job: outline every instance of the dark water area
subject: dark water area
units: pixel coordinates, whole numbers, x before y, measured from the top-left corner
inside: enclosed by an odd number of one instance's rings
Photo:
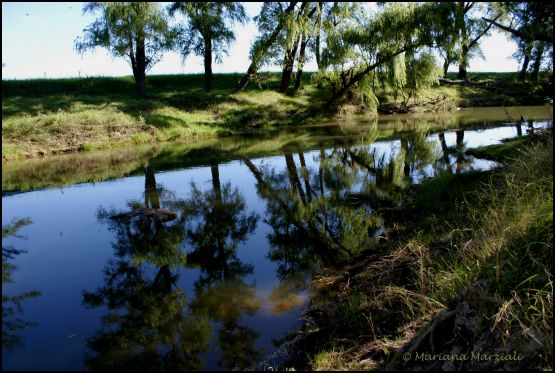
[[[528,121],[519,127],[512,118],[527,117],[535,130],[552,124],[552,107],[522,108],[514,112],[470,112],[456,120],[405,117],[366,122],[331,123],[262,136],[237,137],[163,146],[54,157],[49,159],[2,163],[2,237],[3,267],[2,369],[19,370],[175,369],[190,370],[249,369],[272,353],[281,339],[301,324],[299,318],[310,297],[308,286],[311,274],[321,266],[329,266],[375,245],[375,238],[387,225],[376,211],[384,207],[396,206],[410,186],[439,175],[491,169],[496,163],[467,155],[465,150],[499,142],[503,139],[527,135]]]

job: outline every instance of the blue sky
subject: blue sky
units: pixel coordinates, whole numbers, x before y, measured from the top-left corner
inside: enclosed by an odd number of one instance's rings
[[[49,78],[83,76],[114,76],[131,75],[131,69],[123,59],[113,58],[103,49],[99,48],[82,56],[78,55],[74,49],[74,40],[82,34],[83,29],[93,21],[94,17],[90,15],[82,16],[82,3],[11,3],[2,2],[2,60],[3,64],[2,79]],[[509,58],[516,49],[516,45],[500,32],[494,31],[492,35],[481,42],[485,59],[473,59],[470,63],[469,71],[517,71],[518,66],[515,60]],[[213,72],[245,72],[250,63],[248,50],[258,30],[251,20],[246,26],[236,26],[236,41],[232,44],[229,56],[223,58],[223,63],[213,65]],[[201,57],[193,56],[188,57],[183,66],[180,55],[170,52],[165,54],[163,60],[153,67],[149,74],[203,73],[203,65]],[[258,14],[262,3],[244,3],[248,16],[252,18]],[[316,70],[316,64],[311,60],[304,70]],[[279,66],[266,66],[265,70],[279,71]],[[450,71],[457,69],[451,66]]]

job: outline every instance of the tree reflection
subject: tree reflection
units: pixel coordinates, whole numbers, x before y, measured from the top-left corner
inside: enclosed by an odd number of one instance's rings
[[[259,169],[249,158],[243,158],[244,162],[256,178],[258,191],[261,197],[267,200],[267,222],[273,229],[267,238],[272,248],[267,256],[272,260],[279,262],[278,274],[283,280],[290,274],[308,270],[315,264],[315,256],[331,260],[353,255],[364,246],[370,244],[371,235],[379,227],[380,219],[371,214],[370,210],[354,201],[354,188],[357,183],[357,171],[354,165],[360,161],[355,153],[346,148],[332,156],[321,159],[318,173],[307,168],[300,145],[296,147],[299,155],[300,171],[297,167],[291,149],[283,148],[286,168],[282,173],[266,168]]]
[[[466,146],[464,142],[464,130],[457,130],[455,133],[455,144],[452,148],[447,146],[445,138],[445,133],[439,133],[438,137],[441,148],[441,159],[438,158],[440,172],[446,172],[450,174],[453,173],[450,155],[453,154],[455,159],[455,174],[460,174],[468,164],[469,160],[466,154]]]
[[[460,130],[456,131],[456,144],[455,148],[456,152],[456,173],[457,175],[461,173],[464,167],[466,161],[466,154],[465,156],[466,147],[464,143],[464,132],[463,130]]]
[[[145,187],[144,200],[128,202],[131,212],[121,213],[100,209],[98,217],[115,232],[115,257],[105,269],[105,284],[94,292],[84,292],[84,304],[90,307],[106,306],[110,312],[102,318],[102,329],[86,343],[95,354],[87,357],[86,364],[91,369],[201,369],[205,366],[200,354],[209,351],[211,335],[217,329],[217,345],[221,353],[219,364],[231,369],[250,367],[261,352],[253,347],[258,334],[246,326],[240,325],[241,315],[255,313],[260,306],[254,291],[254,285],[245,284],[243,278],[254,271],[252,265],[243,264],[237,257],[237,247],[254,231],[258,217],[247,213],[245,201],[237,189],[232,190],[230,184],[221,185],[217,163],[212,162],[212,189],[204,192],[193,183],[189,199],[176,199],[174,195],[156,183],[154,171],[149,165],[145,169]],[[188,301],[177,284],[179,268],[200,268],[200,276],[194,284],[196,297]],[[153,215],[142,214],[146,209],[178,211],[176,219],[165,220]],[[189,252],[185,252],[185,245],[191,246]]]
[[[422,176],[426,176],[424,170],[426,166],[433,164],[435,160],[439,158],[439,153],[436,147],[436,143],[428,138],[428,132],[426,127],[422,123],[417,130],[410,131],[400,140],[401,146],[401,150],[404,160],[404,172],[405,176],[410,183],[413,183],[412,175],[419,174]]]
[[[442,132],[438,134],[438,138],[441,146],[442,154],[442,161],[446,172],[451,174],[452,172],[451,165],[449,157],[450,151],[446,143],[445,136],[446,135]]]
[[[154,216],[130,215],[128,219],[110,219],[115,213],[100,209],[98,217],[115,232],[116,239],[114,243],[115,257],[105,268],[105,285],[93,292],[83,291],[83,303],[89,307],[106,306],[109,311],[102,319],[102,328],[95,336],[87,341],[87,345],[95,354],[86,358],[86,366],[91,369],[134,369],[177,370],[202,369],[204,362],[197,356],[208,349],[211,328],[207,318],[199,315],[193,315],[185,313],[186,301],[185,295],[176,284],[178,277],[172,270],[186,265],[186,256],[180,247],[185,236],[184,213],[173,222],[163,222]],[[138,201],[128,202],[134,212],[140,207],[149,208],[173,207],[179,204],[171,194],[156,185],[153,167],[147,166],[145,170],[145,183],[144,204]]]
[[[251,366],[262,352],[254,347],[255,341],[258,337],[258,333],[239,322],[242,315],[251,315],[260,308],[260,303],[256,297],[254,287],[245,283],[244,278],[253,272],[253,266],[242,263],[237,257],[238,245],[246,240],[256,227],[258,216],[254,213],[247,213],[244,199],[237,188],[233,189],[229,183],[221,185],[218,164],[213,160],[211,164],[212,182],[212,189],[203,192],[193,183],[191,189],[192,195],[185,205],[185,211],[191,222],[187,231],[187,241],[193,249],[188,253],[189,264],[199,268],[201,273],[195,284],[196,299],[191,302],[190,306],[192,313],[205,315],[221,324],[218,334],[218,346],[221,353],[217,363],[227,369],[245,369]]]
[[[212,162],[211,166],[212,178],[212,189],[205,192],[201,191],[193,182],[191,186],[191,197],[184,205],[184,215],[188,216],[189,222],[187,232],[187,241],[193,249],[188,254],[188,261],[190,265],[199,267],[201,271],[200,279],[195,285],[200,288],[208,287],[214,282],[243,277],[253,272],[253,265],[246,265],[237,259],[237,249],[239,244],[245,241],[255,229],[258,217],[255,213],[246,213],[246,203],[237,188],[232,189],[230,184],[221,185],[217,163]]]
[[[34,290],[15,295],[9,295],[3,291],[2,298],[2,346],[10,350],[23,345],[23,338],[20,334],[26,329],[38,325],[34,322],[26,321],[18,316],[23,315],[23,307],[22,302],[27,299],[40,296],[42,292]],[[2,281],[3,285],[13,283],[12,275],[18,267],[13,262],[18,255],[27,252],[18,248],[2,243]],[[28,217],[22,219],[14,219],[9,223],[2,226],[2,240],[6,239],[9,237],[26,238],[17,234],[20,229],[33,223]]]
[[[392,148],[384,152],[374,143],[378,135],[377,126],[371,126],[363,138],[356,139],[349,137],[338,139],[330,150],[326,150],[321,146],[316,161],[318,165],[314,168],[307,167],[305,155],[300,144],[282,148],[285,166],[283,171],[267,167],[258,167],[249,159],[244,156],[243,161],[255,178],[259,195],[267,201],[266,221],[273,230],[267,235],[271,248],[268,254],[269,259],[278,263],[277,274],[283,282],[300,273],[308,273],[319,263],[331,266],[339,260],[357,255],[361,250],[372,248],[375,244],[375,237],[382,227],[382,219],[376,211],[382,208],[394,206],[401,200],[403,190],[412,184],[412,176],[417,173],[425,173],[425,168],[434,162],[437,156],[436,143],[428,138],[426,127],[403,133],[398,151]],[[272,297],[284,300],[289,292],[283,290],[292,287],[288,284],[281,289],[276,288]],[[303,281],[292,282],[298,285],[295,289],[301,290]]]

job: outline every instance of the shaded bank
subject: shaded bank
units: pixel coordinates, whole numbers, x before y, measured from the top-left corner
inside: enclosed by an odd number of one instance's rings
[[[307,322],[301,338],[296,339],[293,357],[289,363],[297,368],[321,370],[371,369],[446,370],[471,369],[552,369],[553,241],[553,139],[550,130],[538,136],[512,142],[512,151],[507,151],[501,168],[494,171],[442,176],[419,185],[404,203],[406,210],[402,215],[389,214],[385,219],[396,228],[385,233],[379,249],[345,262],[339,269],[324,271],[313,278],[312,287],[315,293],[311,306],[305,315]],[[489,148],[481,151],[496,154]]]

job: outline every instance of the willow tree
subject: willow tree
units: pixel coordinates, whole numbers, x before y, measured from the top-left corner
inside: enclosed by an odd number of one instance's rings
[[[250,51],[251,63],[247,71],[236,88],[234,92],[242,92],[255,77],[260,67],[269,62],[272,57],[276,55],[276,48],[277,42],[290,17],[291,13],[295,11],[298,2],[291,2],[287,3],[277,2],[265,2],[262,7],[259,15],[254,18],[255,22],[257,23],[260,34],[255,40]]]
[[[240,3],[234,2],[174,2],[170,8],[171,15],[176,11],[182,12],[189,21],[182,31],[183,32],[179,47],[180,51],[185,58],[191,49],[196,55],[203,56],[205,73],[204,80],[204,88],[207,92],[211,90],[213,82],[212,66],[213,56],[217,62],[221,62],[222,57],[229,47],[231,42],[235,40],[235,36],[231,26],[236,22],[243,24],[248,20],[244,8]]]
[[[281,49],[283,54],[282,67],[282,77],[279,91],[283,93],[287,93],[290,83],[294,67],[295,59],[297,59],[297,73],[295,79],[294,91],[297,91],[300,87],[303,69],[306,58],[307,46],[309,42],[314,35],[319,16],[318,15],[321,11],[321,5],[317,3],[311,4],[307,2],[303,2],[296,13],[294,12],[290,13],[285,31],[284,43],[277,43],[276,46]]]
[[[435,15],[440,26],[443,31],[435,41],[437,50],[443,59],[443,76],[446,77],[450,64],[457,63],[460,52],[459,51],[459,30],[457,27],[457,4],[453,2],[442,2],[437,4]]]
[[[326,47],[321,53],[322,66],[315,78],[327,84],[331,90],[331,97],[325,106],[330,107],[339,103],[343,100],[355,101],[375,110],[378,103],[375,93],[376,82],[387,82],[401,88],[405,86],[410,79],[419,79],[414,88],[421,87],[424,82],[433,82],[437,69],[426,69],[433,76],[424,78],[421,74],[414,77],[407,77],[406,59],[401,61],[407,53],[414,61],[424,56],[421,50],[425,47],[431,47],[442,33],[441,24],[435,15],[437,4],[431,3],[423,4],[388,4],[381,11],[370,17],[355,7],[351,8],[353,14],[326,35]]]
[[[549,2],[503,2],[500,7],[511,16],[507,18],[511,21],[508,25],[496,20],[482,17],[483,20],[492,24],[502,30],[510,33],[519,38],[530,42],[535,41],[544,42],[553,45],[553,3]]]
[[[484,21],[494,25],[504,31],[509,32],[517,44],[517,52],[512,56],[523,63],[520,74],[520,80],[525,80],[525,75],[531,63],[532,78],[536,80],[543,60],[552,61],[553,31],[553,4],[549,2],[542,3],[528,2],[523,2],[517,3],[511,2],[501,3],[501,8],[505,11],[511,20],[510,25],[504,25],[494,20],[483,18]]]
[[[75,42],[75,46],[78,53],[83,54],[87,51],[100,47],[106,48],[115,57],[122,57],[129,63],[132,69],[136,87],[136,93],[138,97],[145,97],[146,72],[152,68],[161,59],[163,52],[171,48],[176,33],[168,24],[167,17],[156,3],[144,2],[89,2],[84,5],[82,14],[90,14],[97,15],[96,20],[85,29],[83,37],[78,37]]]
[[[479,46],[479,42],[481,38],[489,34],[492,24],[484,19],[483,16],[491,18],[495,21],[500,19],[503,15],[500,7],[495,3],[465,2],[457,2],[454,8],[455,14],[455,22],[456,26],[459,31],[459,44],[460,44],[458,61],[459,67],[459,71],[458,75],[459,79],[467,79],[467,70],[469,61],[473,55],[481,55],[481,50]]]

